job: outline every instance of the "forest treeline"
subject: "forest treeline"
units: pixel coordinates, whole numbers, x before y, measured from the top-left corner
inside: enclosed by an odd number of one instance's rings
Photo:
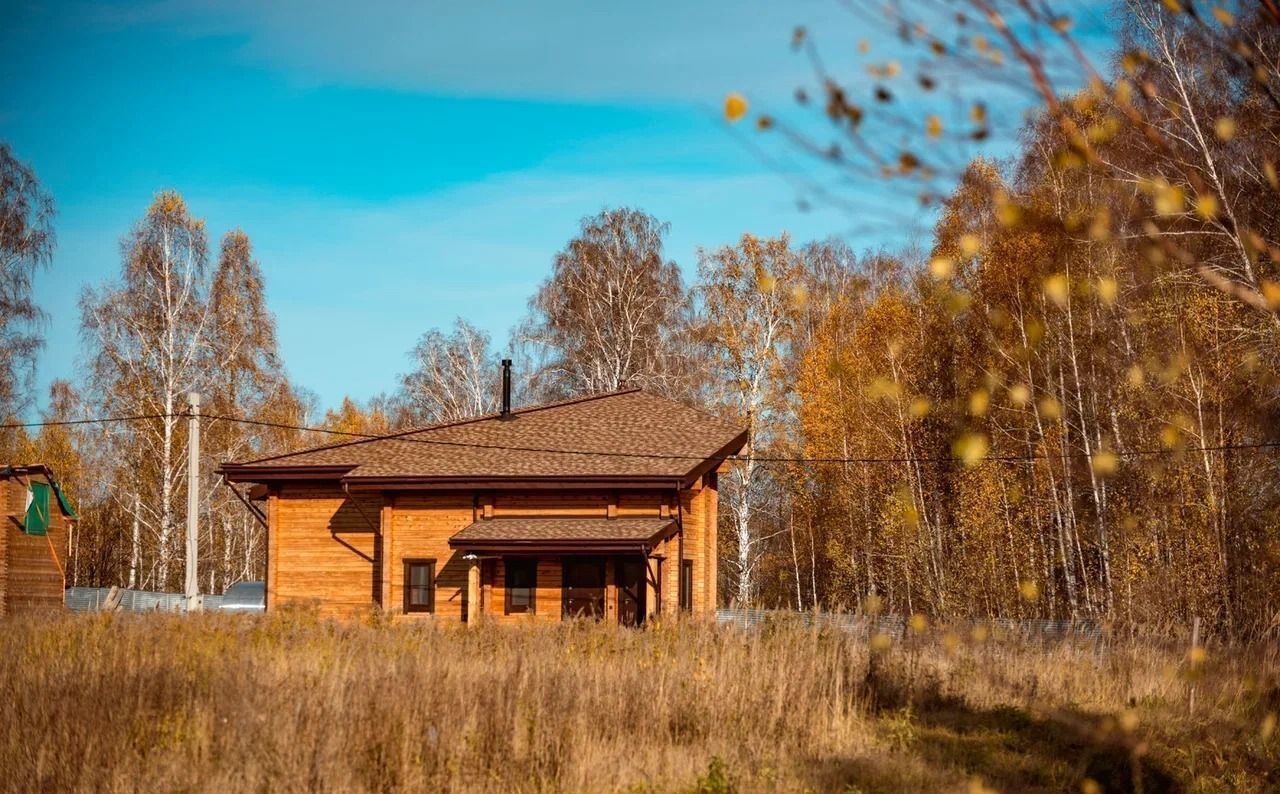
[[[462,317],[423,334],[394,393],[317,413],[316,401],[289,379],[276,344],[263,271],[245,233],[233,230],[214,251],[204,225],[177,193],[162,192],[123,239],[120,274],[81,296],[83,365],[78,381],[54,383],[41,416],[49,422],[91,416],[160,415],[150,420],[0,431],[0,459],[51,462],[71,491],[83,516],[67,550],[69,582],[174,589],[179,582],[186,457],[183,394],[205,394],[205,413],[353,433],[376,433],[483,413],[495,408],[499,357],[515,358],[522,404],[638,385],[731,418],[751,430],[751,443],[722,473],[720,601],[808,608],[859,608],[934,615],[1083,618],[1145,623],[1200,617],[1217,630],[1251,637],[1280,628],[1280,389],[1280,181],[1280,35],[1268,12],[1189,20],[1179,4],[1133,3],[1114,64],[1084,89],[1056,97],[1025,125],[1013,157],[969,162],[940,203],[931,240],[904,250],[855,251],[841,238],[811,243],[746,234],[730,245],[700,250],[689,280],[663,248],[668,225],[638,209],[614,208],[583,219],[507,340],[497,343]],[[5,315],[0,315],[0,407],[15,417],[30,406],[29,367],[39,349],[30,275],[51,260],[53,205],[29,169],[4,147],[2,160]],[[264,547],[260,528],[211,473],[215,463],[328,440],[321,432],[208,420],[201,528],[201,580],[212,591],[262,574]],[[865,116],[842,91],[823,110],[838,127],[854,135]],[[895,176],[918,174],[920,157],[894,159]],[[939,138],[942,123],[930,116],[925,137]],[[776,130],[780,122],[761,116],[760,130]],[[746,113],[735,99],[729,120]]]

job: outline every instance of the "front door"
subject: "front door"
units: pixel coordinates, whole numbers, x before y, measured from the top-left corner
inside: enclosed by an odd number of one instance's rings
[[[627,626],[638,626],[643,623],[645,615],[645,596],[646,588],[645,565],[643,558],[635,557],[619,558],[616,563],[617,577],[618,616],[620,624]]]
[[[603,558],[591,557],[565,557],[563,564],[563,618],[579,617],[602,618],[605,610],[605,566]]]

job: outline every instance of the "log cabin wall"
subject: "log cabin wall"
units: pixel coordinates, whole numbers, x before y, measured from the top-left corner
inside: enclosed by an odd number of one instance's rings
[[[50,482],[43,474],[33,473],[0,479],[0,537],[0,616],[22,612],[64,608],[64,581],[59,565],[53,555],[64,555],[69,522],[59,507],[56,494],[50,492],[50,517],[47,535],[29,535],[24,530],[26,492],[30,481]]]
[[[394,614],[404,614],[406,559],[435,561],[434,616],[461,623],[464,615],[469,562],[448,544],[449,538],[487,513],[495,519],[524,516],[677,516],[673,491],[637,490],[496,491],[492,492],[404,491],[351,497],[338,489],[288,483],[273,489],[268,498],[268,548],[267,605],[270,610],[291,603],[316,603],[323,615],[350,615],[379,606]],[[685,531],[684,556],[694,564],[693,612],[707,614],[715,608],[715,475],[708,475],[680,495]],[[504,623],[560,620],[562,608],[560,556],[538,555],[534,610],[528,613],[506,615],[505,562],[499,558],[484,561],[481,571],[484,617]],[[677,612],[678,539],[674,536],[653,551],[664,557],[661,608],[666,615]],[[606,617],[617,618],[613,564],[606,566]],[[424,613],[412,613],[408,618],[424,617]]]

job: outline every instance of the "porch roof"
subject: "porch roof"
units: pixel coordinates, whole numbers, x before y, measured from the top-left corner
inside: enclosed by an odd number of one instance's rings
[[[559,517],[537,518],[514,517],[485,519],[474,522],[451,537],[448,544],[454,548],[477,550],[550,549],[599,550],[634,549],[651,546],[671,535],[678,528],[675,519],[652,517],[624,518],[567,518]]]

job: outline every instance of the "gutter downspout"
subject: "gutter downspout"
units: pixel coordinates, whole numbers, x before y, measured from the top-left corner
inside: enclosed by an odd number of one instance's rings
[[[683,573],[684,567],[684,534],[682,504],[680,492],[680,484],[678,481],[675,492],[677,507],[678,548],[677,553],[677,586],[676,590],[677,598],[677,612],[682,610],[685,598]]]

